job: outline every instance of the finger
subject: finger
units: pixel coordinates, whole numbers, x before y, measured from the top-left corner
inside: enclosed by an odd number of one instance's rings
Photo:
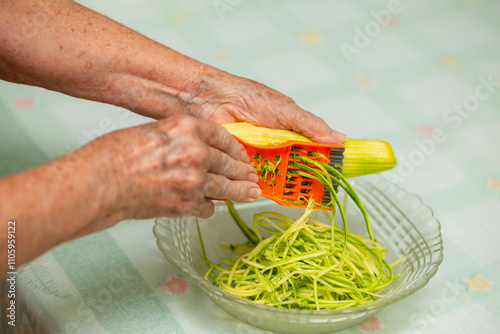
[[[309,138],[315,142],[329,144],[343,144],[346,138],[345,134],[341,133],[330,128],[326,122],[312,113],[297,107],[297,110],[293,111],[295,115],[292,117],[285,118],[286,122],[290,129],[303,135]]]
[[[197,217],[204,219],[211,217],[215,211],[215,205],[210,199],[206,198],[201,201],[197,207],[197,212],[193,214]]]
[[[209,145],[227,154],[234,159],[248,163],[250,160],[248,155],[243,145],[233,138],[231,134],[223,127],[215,123],[208,121],[200,122],[200,129],[199,133],[201,139]]]
[[[257,172],[253,166],[247,163],[235,160],[225,153],[219,150],[209,146],[209,158],[207,162],[208,167],[208,171],[212,173],[217,174],[224,176],[229,179],[234,180],[247,180],[255,183],[258,182],[258,176]]]
[[[261,196],[261,190],[257,184],[253,182],[238,180],[240,181],[230,180],[220,175],[209,173],[204,188],[204,193],[205,197],[212,198],[231,200],[238,202],[253,202]]]

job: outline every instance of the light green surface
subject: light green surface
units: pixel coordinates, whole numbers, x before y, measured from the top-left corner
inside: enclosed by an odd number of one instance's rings
[[[348,62],[339,47],[343,42],[353,44],[357,29],[378,28],[372,13],[388,9],[387,1],[295,1],[125,0],[87,0],[82,3],[194,58],[225,70],[263,82],[291,96],[303,107],[321,116],[333,127],[355,138],[367,137],[388,140],[393,146],[401,167],[384,175],[420,196],[435,212],[442,225],[445,248],[445,259],[438,273],[424,289],[381,312],[372,324],[350,329],[345,333],[361,333],[374,330],[378,333],[494,333],[500,331],[500,220],[500,84],[492,85],[490,94],[464,117],[447,113],[456,104],[470,102],[482,80],[500,81],[500,4],[496,1],[400,1],[401,13],[392,16],[391,24],[372,36],[369,44]],[[19,279],[21,305],[17,330],[44,330],[54,333],[261,333],[255,329],[233,320],[217,309],[195,285],[171,295],[166,288],[179,273],[165,261],[156,247],[150,221],[126,222],[104,232],[63,245],[25,267]],[[0,175],[6,175],[46,161],[89,140],[86,134],[98,128],[101,120],[108,117],[117,129],[148,120],[111,106],[76,99],[40,89],[0,82]],[[472,290],[467,282],[477,274],[493,284],[483,290]],[[214,6],[218,3],[234,4],[220,19]],[[432,140],[432,132],[437,129],[445,134],[440,142]]]

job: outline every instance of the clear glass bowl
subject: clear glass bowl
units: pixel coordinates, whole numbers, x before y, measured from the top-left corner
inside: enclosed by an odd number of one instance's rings
[[[228,314],[246,323],[262,329],[280,333],[329,333],[342,330],[356,325],[372,317],[384,307],[403,299],[426,285],[430,278],[435,275],[443,258],[440,225],[430,208],[423,204],[419,197],[406,191],[382,178],[377,177],[371,181],[366,178],[358,178],[351,182],[357,192],[369,215],[375,236],[388,251],[386,258],[390,263],[402,257],[406,257],[404,261],[395,268],[395,274],[401,274],[384,291],[387,295],[377,300],[364,305],[337,310],[321,310],[317,311],[294,309],[282,309],[253,303],[233,296],[221,290],[204,279],[204,275],[208,269],[201,257],[201,250],[195,218],[187,217],[174,219],[158,218],[153,229],[159,247],[168,261],[175,265],[185,276],[204,290],[212,301]],[[209,219],[198,219],[208,259],[220,263],[220,256],[235,256],[218,245],[222,243],[238,243],[247,241],[230,216],[224,203],[218,203],[215,214]],[[269,200],[262,199],[250,204],[237,204],[236,208],[246,223],[251,223],[253,214],[269,210],[285,214],[291,218],[300,216],[304,209],[282,207]],[[348,225],[352,233],[366,235],[364,221],[354,203],[348,200],[345,208],[347,213]],[[322,213],[317,211],[315,218],[322,220]]]

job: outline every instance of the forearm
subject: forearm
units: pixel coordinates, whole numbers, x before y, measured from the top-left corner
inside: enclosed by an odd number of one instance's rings
[[[211,83],[211,78],[227,74],[214,68],[191,59],[132,30],[108,18],[69,0],[2,0],[1,4],[0,19],[0,78],[13,82],[39,86],[77,97],[118,105],[153,118],[161,118],[168,114],[189,110],[185,105],[196,99],[203,99],[202,92]]]
[[[0,279],[5,274],[7,263],[7,224],[10,220],[16,222],[15,240],[16,244],[16,266],[22,265],[55,246],[61,243],[91,232],[86,230],[95,222],[102,224],[102,228],[107,227],[107,223],[111,224],[116,217],[107,216],[106,205],[106,198],[112,195],[104,192],[103,180],[98,163],[89,155],[85,155],[88,146],[80,150],[40,166],[0,179],[0,225],[3,229],[0,233]]]

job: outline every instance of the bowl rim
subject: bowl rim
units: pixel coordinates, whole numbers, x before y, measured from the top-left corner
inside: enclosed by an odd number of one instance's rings
[[[437,226],[436,237],[439,247],[434,244],[431,247],[426,240],[425,242],[428,248],[432,250],[431,254],[431,260],[424,275],[413,279],[409,281],[413,285],[408,289],[398,293],[361,305],[334,310],[326,309],[316,310],[280,308],[252,302],[232,295],[207,281],[204,277],[191,268],[186,266],[184,261],[164,250],[161,244],[164,239],[159,232],[160,227],[162,220],[164,223],[171,218],[162,217],[156,218],[153,228],[153,232],[157,240],[157,245],[164,255],[167,260],[198,286],[213,300],[213,294],[220,298],[224,298],[234,303],[247,306],[258,311],[268,311],[289,316],[291,315],[317,317],[343,315],[351,315],[364,312],[370,312],[377,311],[387,306],[397,302],[409,296],[424,287],[437,272],[439,267],[443,260],[443,242],[440,222],[435,216],[433,210],[427,205],[422,200],[419,196],[382,177],[378,176],[378,182],[369,181],[363,178],[357,178],[350,183],[355,187],[359,183],[363,186],[371,186],[377,189],[381,186],[389,186],[393,187],[392,193],[400,192],[400,198],[411,197],[417,200],[422,208],[429,211],[430,217],[428,221],[433,221]],[[412,222],[385,193],[382,193],[386,200],[401,213],[402,213],[410,224],[418,231]],[[187,219],[188,217],[180,217]]]

